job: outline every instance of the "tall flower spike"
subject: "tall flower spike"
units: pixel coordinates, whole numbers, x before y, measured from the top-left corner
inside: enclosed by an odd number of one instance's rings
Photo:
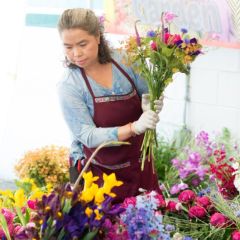
[[[141,21],[140,20],[136,20],[138,21],[135,21],[135,27],[136,41],[138,46],[141,46],[141,41],[140,36],[137,29],[137,23]]]

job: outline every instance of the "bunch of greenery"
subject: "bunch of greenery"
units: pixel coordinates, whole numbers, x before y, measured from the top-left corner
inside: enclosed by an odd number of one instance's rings
[[[158,143],[157,148],[154,149],[155,163],[155,167],[158,178],[160,182],[166,185],[173,185],[177,180],[179,176],[178,175],[178,171],[172,165],[171,160],[177,156],[182,150],[192,139],[192,134],[190,130],[185,127],[181,128],[181,129],[176,131],[171,139],[167,139],[163,137],[161,137],[158,141]]]
[[[44,186],[49,183],[55,185],[59,183],[64,183],[69,180],[68,167],[68,163],[69,149],[65,147],[52,145],[50,146],[46,146],[32,151],[28,151],[18,162],[15,166],[15,170],[17,175],[20,179],[28,178],[33,179],[35,183],[39,186]]]

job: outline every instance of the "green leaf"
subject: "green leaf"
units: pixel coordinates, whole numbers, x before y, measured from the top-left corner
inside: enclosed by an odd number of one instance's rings
[[[94,238],[96,235],[98,231],[98,229],[96,230],[88,233],[81,239],[84,240],[90,240],[94,239]]]
[[[5,217],[1,212],[0,214],[0,223],[2,224],[0,224],[5,235],[7,239],[7,240],[11,240],[11,238],[8,227]]]
[[[22,226],[26,226],[26,222],[27,223],[25,218],[22,213],[21,209],[17,206],[15,206],[16,211]]]

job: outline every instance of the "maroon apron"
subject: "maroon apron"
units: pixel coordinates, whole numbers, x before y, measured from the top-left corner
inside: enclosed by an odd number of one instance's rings
[[[123,185],[114,188],[113,191],[117,196],[114,200],[115,203],[123,201],[127,197],[135,196],[139,194],[139,187],[148,190],[155,190],[160,192],[156,174],[153,173],[152,161],[146,160],[144,170],[141,170],[140,151],[144,135],[142,134],[125,140],[131,143],[131,145],[125,145],[102,148],[95,157],[90,166],[90,168],[94,175],[100,177],[99,185],[102,183],[102,177],[103,173],[110,174],[115,172],[117,180],[123,181]],[[142,113],[141,102],[136,90],[136,88],[131,78],[113,59],[113,63],[129,81],[132,86],[132,90],[130,93],[123,95],[114,95],[98,97],[95,96],[83,69],[80,70],[93,99],[94,109],[94,113],[93,120],[96,126],[105,128],[122,126],[129,123],[138,120]],[[96,148],[87,148],[85,145],[83,149],[88,160]]]

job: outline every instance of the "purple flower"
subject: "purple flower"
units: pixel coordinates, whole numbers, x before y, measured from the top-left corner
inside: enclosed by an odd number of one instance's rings
[[[189,31],[185,28],[181,28],[181,32],[184,34],[185,34]]]
[[[148,31],[147,34],[148,37],[155,37],[156,36],[156,32],[152,30],[150,31]]]
[[[201,160],[201,156],[198,152],[194,152],[189,155],[189,159],[188,159],[191,164],[195,167],[197,167],[199,164]]]
[[[180,191],[188,188],[188,185],[184,183],[179,183],[181,184],[176,184],[171,187],[170,192],[173,196],[174,195],[180,192]]]

